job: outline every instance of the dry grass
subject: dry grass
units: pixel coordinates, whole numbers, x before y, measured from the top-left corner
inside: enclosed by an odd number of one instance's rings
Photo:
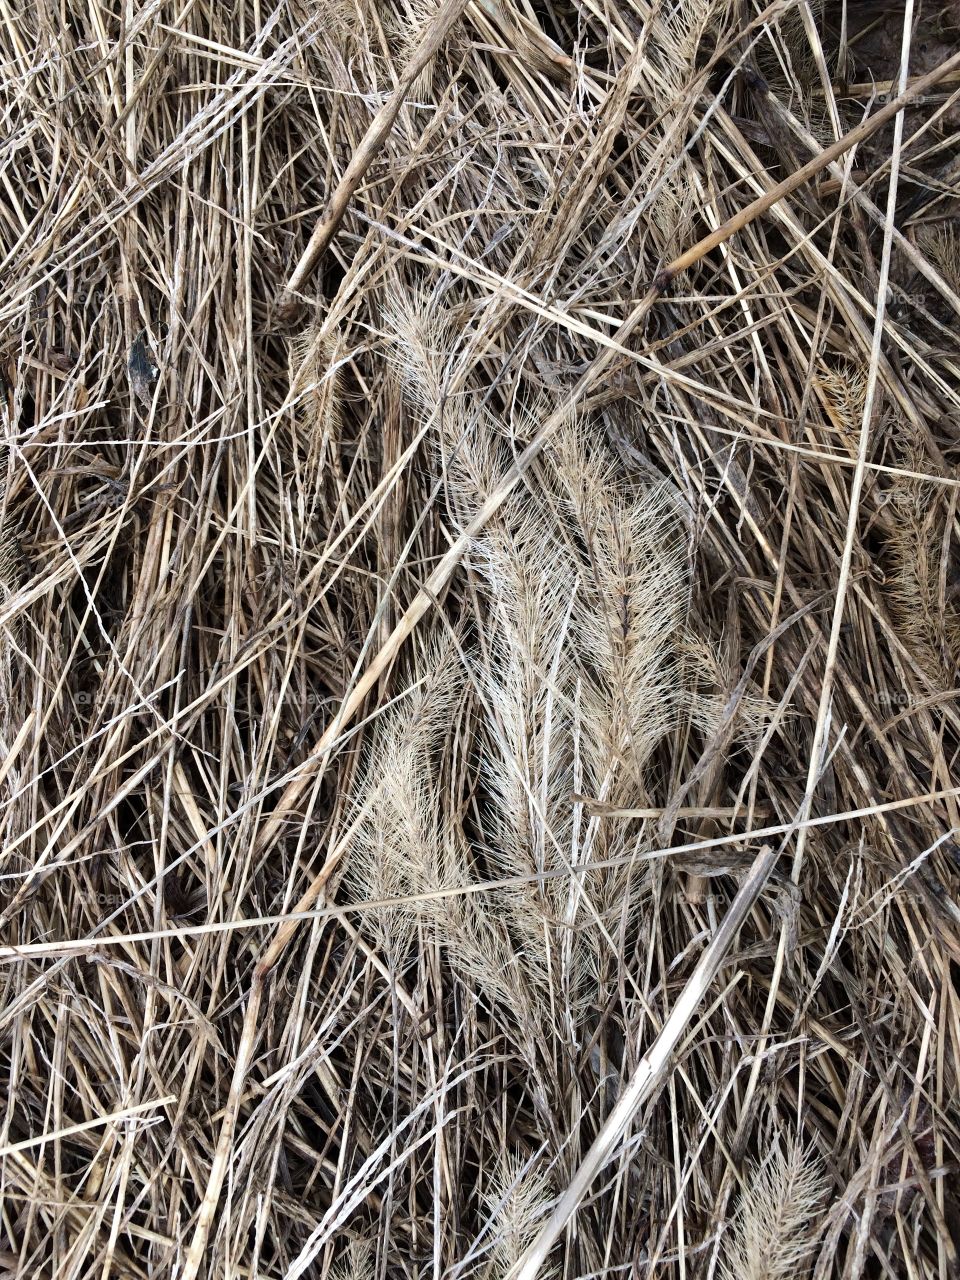
[[[877,110],[871,76],[893,95],[933,69],[947,10],[894,12],[909,60],[868,61],[875,15],[863,6],[636,0],[283,0],[277,3],[0,5],[3,466],[0,520],[0,1279],[437,1280],[621,1277],[740,1280],[960,1277],[960,831],[956,465],[960,424],[956,64],[932,75],[882,127],[846,137]]]

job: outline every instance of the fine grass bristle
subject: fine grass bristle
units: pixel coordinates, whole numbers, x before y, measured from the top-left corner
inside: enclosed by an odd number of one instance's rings
[[[431,903],[417,901],[417,896],[442,888],[442,865],[445,835],[441,811],[440,774],[443,746],[458,691],[458,675],[453,654],[438,651],[427,656],[417,686],[378,724],[375,743],[358,789],[355,839],[347,879],[355,895],[363,902],[400,898],[400,904],[366,911],[363,926],[373,930],[385,955],[397,965],[404,963],[419,913],[431,911]]]
[[[630,490],[620,485],[610,459],[604,458],[582,430],[563,431],[556,451],[558,478],[570,525],[569,540],[580,548],[579,567],[580,584],[575,605],[575,624],[589,670],[585,672],[587,749],[593,753],[597,782],[612,769],[618,776],[613,792],[643,794],[643,769],[652,751],[677,721],[682,695],[678,645],[689,602],[688,562],[678,495],[662,482]]]
[[[734,4],[731,0],[150,0],[67,0],[0,8],[0,440],[0,1280],[957,1280],[960,1275],[960,785],[959,262],[956,189],[958,71],[941,5]]]
[[[401,69],[407,66],[419,43],[436,19],[441,0],[402,0],[403,13],[397,21],[394,29],[397,37],[398,50],[397,65]],[[414,102],[429,101],[432,96],[434,72],[437,57],[435,53],[418,74],[411,87],[411,97]]]
[[[520,1260],[541,1225],[554,1197],[548,1178],[541,1171],[529,1169],[528,1164],[519,1154],[504,1153],[483,1201],[491,1214],[489,1259],[481,1274],[491,1280],[502,1280]],[[546,1266],[540,1274],[548,1280],[556,1274],[556,1268]]]
[[[929,481],[920,478],[925,456],[917,441],[906,441],[903,453],[903,467],[914,474],[894,477],[889,497],[891,519],[886,551],[887,593],[892,618],[913,659],[937,686],[953,685],[960,661],[960,618],[955,599],[945,593],[948,567],[944,562],[945,551],[949,556],[948,521],[950,517],[934,474]]]
[[[739,1205],[725,1240],[725,1252],[720,1274],[724,1280],[800,1280],[809,1274],[822,1218],[828,1183],[821,1160],[794,1140],[785,1140],[783,1144],[777,1143],[762,1162],[752,1164],[740,1196]]]
[[[376,1280],[375,1255],[371,1241],[351,1241],[343,1251],[343,1255],[329,1273],[332,1280]]]
[[[342,343],[321,325],[314,325],[291,339],[289,351],[290,375],[290,394],[295,400],[296,429],[294,440],[294,463],[298,471],[298,491],[300,498],[300,519],[306,523],[314,514],[331,458],[335,456],[340,446],[343,396],[341,367],[345,357]]]
[[[0,602],[5,604],[11,600],[23,586],[27,577],[27,564],[18,530],[11,519],[7,518],[0,521]]]
[[[815,376],[813,384],[821,400],[824,410],[838,437],[837,446],[844,448],[854,457],[857,453],[862,417],[866,400],[867,378],[865,370],[855,366],[849,361],[842,360],[830,365],[824,363]]]
[[[960,233],[954,221],[939,225],[921,228],[918,234],[918,240],[924,252],[932,263],[937,267],[955,291],[960,293]]]

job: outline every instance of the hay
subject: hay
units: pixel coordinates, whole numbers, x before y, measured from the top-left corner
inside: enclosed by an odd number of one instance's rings
[[[956,155],[960,82],[948,14],[721,0],[422,0],[100,5],[0,9],[3,444],[0,523],[0,1277],[412,1280],[614,1277],[960,1277],[960,856],[956,466],[960,392]]]

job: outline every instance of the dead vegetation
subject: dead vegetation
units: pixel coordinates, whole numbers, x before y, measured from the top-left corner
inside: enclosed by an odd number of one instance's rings
[[[278,5],[94,1],[0,11],[3,443],[0,543],[0,1277],[393,1280],[636,1277],[748,1280],[960,1277],[960,858],[956,457],[960,422],[955,9],[635,0],[282,0]]]

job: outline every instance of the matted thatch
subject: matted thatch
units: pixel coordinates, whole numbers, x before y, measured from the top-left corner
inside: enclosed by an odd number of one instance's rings
[[[0,1278],[531,1280],[533,1276],[762,1280],[957,1277],[960,1245],[960,956],[956,561],[960,282],[958,9],[716,0],[284,0],[280,2],[2,3],[3,492],[0,816]]]

